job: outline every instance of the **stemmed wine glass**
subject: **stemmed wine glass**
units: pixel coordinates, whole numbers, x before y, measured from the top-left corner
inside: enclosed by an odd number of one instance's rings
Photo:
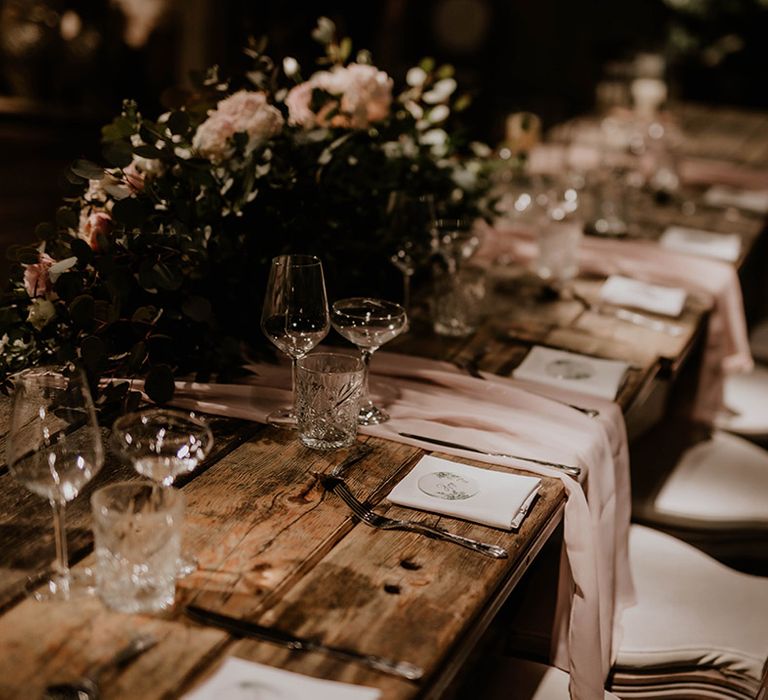
[[[175,410],[155,408],[126,414],[114,422],[110,439],[112,448],[119,455],[130,462],[138,473],[166,488],[171,488],[177,476],[193,471],[208,455],[214,443],[212,432],[207,424],[195,415]],[[183,556],[177,564],[178,575],[183,576],[192,573],[198,567],[194,557]]]
[[[14,388],[7,453],[8,466],[13,477],[31,491],[49,500],[53,510],[56,556],[52,574],[44,588],[33,595],[37,600],[67,600],[77,595],[94,593],[95,580],[90,569],[71,573],[69,568],[65,524],[65,507],[102,467],[104,459],[103,447],[93,402],[84,372],[73,366],[45,366],[26,370],[13,377]]]
[[[334,328],[345,338],[357,346],[360,350],[365,369],[361,405],[358,422],[363,425],[379,424],[388,420],[389,416],[385,411],[374,405],[370,397],[368,386],[369,367],[372,354],[383,344],[394,338],[406,328],[407,316],[405,309],[401,305],[383,300],[364,297],[354,297],[337,301],[332,305],[331,318]]]
[[[292,368],[292,393],[295,397],[296,363],[318,344],[330,330],[329,315],[322,264],[317,256],[303,255],[283,255],[273,258],[261,318],[261,328],[270,341],[291,358]],[[266,419],[272,426],[293,428],[296,424],[294,405],[273,411]]]
[[[388,206],[389,224],[390,232],[395,241],[395,248],[389,260],[399,269],[403,276],[403,295],[402,304],[407,314],[410,313],[411,281],[418,268],[426,264],[435,248],[433,224],[436,217],[434,199],[430,194],[413,194],[403,191],[393,191],[390,197]]]

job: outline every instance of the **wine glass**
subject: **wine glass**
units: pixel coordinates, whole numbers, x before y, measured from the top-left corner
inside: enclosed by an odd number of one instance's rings
[[[304,255],[283,255],[273,258],[261,318],[261,328],[270,341],[291,358],[292,368],[292,394],[295,394],[296,362],[306,355],[326,336],[330,329],[329,315],[322,264],[316,256]],[[296,427],[295,406],[274,410],[267,418],[268,423],[277,427]]]
[[[94,593],[95,582],[90,568],[75,572],[69,570],[65,524],[65,507],[102,467],[104,459],[103,447],[93,402],[84,372],[76,366],[46,366],[25,370],[13,377],[14,387],[7,452],[8,467],[13,477],[31,491],[49,500],[53,511],[56,555],[53,571],[44,588],[33,595],[39,600],[67,600],[78,595]]]
[[[364,297],[354,297],[336,301],[332,306],[331,319],[334,328],[345,338],[357,346],[360,350],[365,369],[363,384],[361,405],[358,422],[363,425],[379,424],[388,420],[389,416],[385,411],[374,405],[370,397],[368,386],[369,368],[371,356],[380,346],[394,338],[405,329],[407,322],[407,313],[401,305],[383,300]]]
[[[391,262],[399,269],[403,276],[403,295],[402,304],[408,315],[410,311],[411,289],[412,279],[418,268],[426,264],[435,248],[433,224],[436,217],[434,199],[431,194],[414,194],[399,190],[391,193],[388,205],[389,225],[390,232],[394,239],[395,250],[390,257]]]
[[[130,462],[138,473],[165,488],[171,488],[177,476],[193,471],[209,454],[214,441],[210,428],[204,421],[192,414],[174,410],[157,408],[125,414],[114,422],[110,439],[112,448],[119,455]],[[178,574],[182,576],[190,574],[198,567],[193,557],[182,556],[177,566]]]

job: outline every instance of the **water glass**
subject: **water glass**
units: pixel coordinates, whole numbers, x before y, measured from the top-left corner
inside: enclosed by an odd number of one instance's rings
[[[557,284],[571,281],[578,273],[578,252],[583,233],[581,221],[568,219],[560,221],[548,220],[543,222],[538,234],[538,256],[536,262],[536,273],[543,280]]]
[[[140,481],[118,483],[98,489],[91,497],[96,563],[96,577],[99,596],[108,607],[121,612],[134,613],[149,613],[163,610],[173,605],[181,546],[185,499],[184,494],[176,489],[164,488],[155,483]]]
[[[486,293],[486,272],[478,267],[462,267],[452,272],[447,268],[436,265],[433,276],[433,292],[432,315],[433,330],[439,335],[457,337],[467,336],[476,330],[481,319]]]
[[[296,404],[299,439],[306,446],[314,449],[327,450],[349,446],[355,441],[364,380],[364,366],[362,360],[358,357],[336,353],[316,353],[300,359],[297,365]]]

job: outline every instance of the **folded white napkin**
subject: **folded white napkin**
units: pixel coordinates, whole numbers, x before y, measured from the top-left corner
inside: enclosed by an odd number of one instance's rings
[[[521,363],[512,373],[515,378],[562,388],[611,400],[615,399],[629,365],[623,361],[603,359],[534,345]]]
[[[234,657],[228,657],[213,675],[192,691],[184,696],[185,700],[263,700],[305,700],[309,698],[316,700],[377,700],[381,694],[378,689],[313,678]]]
[[[665,248],[679,252],[720,259],[733,262],[738,259],[741,249],[741,237],[737,234],[724,234],[677,226],[671,226],[666,229],[660,239],[660,244]]]
[[[600,298],[606,302],[620,306],[627,306],[646,310],[658,314],[676,317],[682,312],[686,298],[686,293],[685,289],[651,284],[620,275],[611,275],[600,289]]]
[[[517,529],[525,518],[542,482],[539,478],[474,467],[427,455],[420,460],[408,475],[397,484],[387,497],[391,502],[403,506],[437,513],[507,530]]]
[[[705,193],[704,198],[705,203],[713,206],[726,207],[731,206],[761,214],[768,213],[768,190],[750,190],[731,187],[723,185],[711,186]]]

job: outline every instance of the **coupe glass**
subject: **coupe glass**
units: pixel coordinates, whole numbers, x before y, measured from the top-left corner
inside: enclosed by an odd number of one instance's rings
[[[111,445],[115,452],[131,463],[137,472],[163,487],[170,488],[178,476],[193,471],[209,453],[214,441],[212,433],[207,424],[193,414],[167,409],[149,409],[124,415],[116,420],[112,428]],[[194,558],[183,556],[178,563],[178,575],[186,575],[198,568]]]
[[[292,360],[292,394],[295,387],[297,361],[306,355],[326,336],[330,329],[329,313],[321,261],[316,256],[302,255],[285,255],[276,257],[272,261],[261,320],[261,327],[267,338]],[[272,412],[266,419],[272,426],[296,428],[295,407],[292,405]]]
[[[374,405],[370,397],[368,386],[369,368],[372,354],[385,343],[393,339],[406,328],[407,316],[405,309],[401,305],[388,301],[363,297],[354,297],[337,301],[332,305],[331,320],[334,327],[342,336],[360,349],[365,369],[360,412],[358,422],[363,425],[379,424],[388,420],[389,416],[385,411]]]
[[[419,195],[401,191],[393,191],[390,197],[388,209],[390,232],[395,241],[395,247],[390,259],[403,275],[403,295],[402,304],[408,314],[410,312],[411,282],[414,275],[419,268],[426,265],[435,249],[435,243],[433,223],[436,217],[434,199],[430,194]]]
[[[14,387],[7,452],[8,467],[13,477],[31,491],[49,500],[53,510],[56,556],[52,574],[44,588],[33,595],[39,600],[67,600],[76,595],[93,593],[95,582],[90,569],[74,572],[69,571],[65,525],[65,507],[102,467],[104,459],[102,440],[88,384],[83,371],[72,366],[49,366],[25,370],[13,377]]]

